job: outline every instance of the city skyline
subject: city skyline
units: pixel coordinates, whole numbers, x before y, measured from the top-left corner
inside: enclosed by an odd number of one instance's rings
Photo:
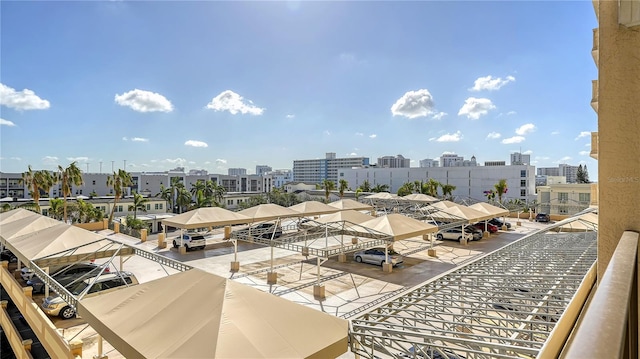
[[[550,168],[562,163],[588,165],[591,179],[597,181],[597,162],[589,157],[590,132],[596,130],[596,115],[590,107],[590,83],[598,74],[589,56],[575,56],[592,47],[591,29],[597,26],[591,2],[450,2],[370,3],[352,2],[185,3],[120,1],[71,3],[1,2],[2,32],[1,57],[0,171],[23,172],[28,167],[51,170],[76,160],[83,171],[98,173],[100,161],[104,172],[124,167],[131,172],[165,171],[177,167],[225,174],[228,168],[253,168],[262,164],[278,169],[291,169],[294,160],[320,158],[332,151],[339,157],[369,157],[373,164],[378,157],[402,154],[417,168],[420,160],[452,152],[469,159],[474,154],[479,162],[508,159],[512,152],[531,154],[531,165]]]

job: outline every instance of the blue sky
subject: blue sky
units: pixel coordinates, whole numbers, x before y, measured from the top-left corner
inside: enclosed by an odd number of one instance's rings
[[[127,165],[127,171],[163,171],[179,166],[222,174],[232,167],[244,167],[252,174],[257,164],[290,169],[295,159],[323,158],[326,152],[335,152],[338,157],[367,156],[374,162],[380,156],[403,154],[417,168],[419,160],[451,152],[469,158],[474,154],[479,162],[509,159],[510,152],[529,152],[535,167],[556,167],[559,163],[588,164],[590,179],[597,179],[597,162],[589,157],[590,131],[597,131],[597,116],[590,106],[592,80],[598,75],[590,53],[596,20],[591,1],[551,2],[295,2],[128,2],[25,2],[1,1],[0,58],[0,171],[24,172],[29,164],[35,169],[53,169],[77,159],[82,170],[107,172]]]

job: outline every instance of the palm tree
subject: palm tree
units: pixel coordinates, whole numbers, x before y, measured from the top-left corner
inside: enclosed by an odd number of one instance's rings
[[[192,201],[192,197],[190,192],[180,183],[177,188],[177,191],[176,204],[179,210],[179,213],[182,213],[183,209],[189,207]]]
[[[48,213],[49,217],[56,219],[61,219],[63,213],[63,209],[65,201],[62,199],[57,198],[53,198],[49,200],[49,205],[50,207]]]
[[[112,223],[116,207],[118,201],[122,196],[124,188],[131,186],[133,183],[130,173],[126,172],[125,170],[119,169],[118,172],[114,172],[112,176],[108,176],[106,186],[114,188],[114,202],[109,219],[109,223]]]
[[[368,180],[365,180],[359,188],[363,191],[361,192],[371,192],[371,188],[370,183]]]
[[[204,193],[206,186],[205,181],[198,179],[196,182],[191,185],[191,193],[195,198],[199,192],[204,194]]]
[[[433,197],[437,197],[438,193],[438,187],[442,186],[441,185],[440,182],[437,181],[432,178],[430,178],[428,182],[425,185],[427,194]]]
[[[61,189],[63,196],[64,201],[63,214],[63,219],[66,223],[67,219],[67,197],[71,196],[72,190],[73,185],[80,186],[84,184],[81,170],[77,166],[77,162],[75,161],[65,168],[59,165],[58,168],[57,179],[61,184]]]
[[[405,182],[398,190],[397,195],[400,196],[405,196],[409,194],[413,193],[414,187],[414,183],[410,182]]]
[[[502,195],[506,193],[508,189],[507,187],[507,183],[506,179],[500,179],[499,182],[494,185],[495,190],[498,197],[499,203],[502,203]]]
[[[22,177],[19,181],[29,188],[29,193],[33,200],[35,209],[39,214],[40,212],[39,200],[41,195],[41,191],[47,194],[47,198],[50,189],[53,185],[55,181],[54,177],[49,171],[43,170],[37,171],[33,171],[29,164],[27,172],[22,173]]]
[[[355,195],[356,201],[360,199],[359,198],[360,194],[364,191],[359,187],[358,187],[355,192]]]
[[[47,197],[49,197],[49,193],[51,188],[58,182],[57,176],[49,171],[45,170],[41,170],[36,172],[37,181],[38,181],[40,189],[41,189],[43,194]]]
[[[456,186],[449,184],[442,184],[441,186],[443,194],[443,198],[450,198],[452,194],[452,193],[456,188]]]
[[[150,201],[149,200],[139,193],[133,192],[133,204],[129,206],[128,211],[134,210],[134,214],[133,218],[136,219],[137,217],[137,211],[140,210],[144,212],[146,212],[146,203]]]
[[[348,183],[346,180],[342,179],[340,180],[339,181],[339,185],[338,189],[341,200],[342,199],[344,195],[344,191],[348,189]]]
[[[325,202],[328,203],[329,201],[330,192],[335,189],[335,184],[333,181],[326,179],[325,178],[322,182],[322,187],[325,191]]]
[[[212,197],[212,203],[216,206],[221,207],[223,204],[224,197],[226,193],[226,189],[221,185],[211,180],[207,181],[207,191],[206,189],[207,197]]]
[[[421,181],[415,180],[414,183],[414,189],[416,193],[420,193],[422,192],[423,182]]]

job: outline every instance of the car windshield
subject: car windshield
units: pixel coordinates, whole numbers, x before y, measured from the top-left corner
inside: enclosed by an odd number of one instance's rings
[[[89,284],[83,281],[78,283],[70,289],[70,292],[74,295],[80,295],[80,293],[86,289],[88,285]]]

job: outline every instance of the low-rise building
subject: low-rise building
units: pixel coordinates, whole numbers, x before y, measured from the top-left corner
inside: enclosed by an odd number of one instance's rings
[[[546,213],[552,215],[564,215],[569,216],[577,213],[589,207],[592,203],[592,184],[579,184],[555,183],[537,187],[537,212],[542,213]]]

